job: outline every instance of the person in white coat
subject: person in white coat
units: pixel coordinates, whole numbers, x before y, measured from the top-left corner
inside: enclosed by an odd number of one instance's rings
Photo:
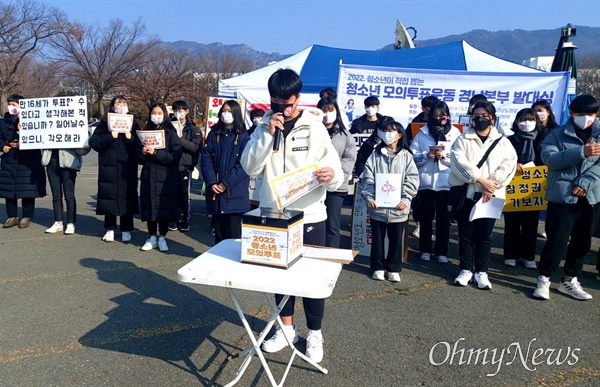
[[[451,124],[451,118],[449,108],[445,102],[439,100],[431,109],[427,125],[422,127],[411,143],[410,148],[413,153],[414,160],[419,172],[420,184],[418,194],[419,201],[423,204],[420,209],[420,231],[419,242],[420,258],[425,261],[429,261],[433,253],[439,263],[447,263],[450,221],[450,215],[448,209],[448,200],[450,168],[451,163],[450,152],[452,145],[461,134],[459,130]],[[435,236],[435,250],[432,246],[433,224],[434,217],[436,221]]]

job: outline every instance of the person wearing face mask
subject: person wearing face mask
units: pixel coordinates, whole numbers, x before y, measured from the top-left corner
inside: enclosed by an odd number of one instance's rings
[[[234,100],[227,100],[222,106],[218,113],[219,121],[213,125],[207,138],[201,154],[201,171],[206,183],[206,203],[209,214],[212,214],[212,226],[215,230],[215,245],[225,239],[241,238],[241,215],[250,210],[249,185],[250,179],[240,164],[240,158],[249,140],[249,136],[246,131],[240,105]]]
[[[166,106],[161,103],[154,103],[149,110],[149,119],[144,130],[163,131],[164,148],[156,149],[151,147],[141,146],[137,151],[138,162],[143,166],[140,177],[140,193],[141,221],[147,222],[148,238],[139,250],[148,251],[158,247],[161,252],[165,252],[169,250],[166,238],[170,222],[176,222],[179,216],[179,163],[182,153],[182,144],[175,128],[169,119]]]
[[[358,118],[353,121],[351,125],[350,133],[355,134],[367,134],[374,133],[377,127],[378,123],[382,116],[378,112],[380,103],[379,99],[375,96],[368,96],[364,101],[365,110],[365,114]]]
[[[450,150],[454,142],[461,134],[459,130],[451,124],[451,118],[448,105],[444,101],[439,101],[432,106],[426,126],[422,127],[411,143],[410,148],[414,155],[414,160],[419,172],[420,183],[417,197],[422,205],[420,209],[420,225],[419,242],[420,258],[425,261],[429,261],[432,254],[436,256],[438,263],[447,263],[450,221],[450,215],[447,209],[449,186],[448,180],[450,175]],[[436,221],[436,236],[435,251],[432,246],[433,223],[434,217]]]
[[[548,205],[546,219],[547,240],[541,253],[538,271],[537,286],[533,293],[534,297],[547,300],[550,296],[551,277],[558,268],[560,261],[564,258],[564,276],[560,281],[558,291],[579,300],[587,300],[593,297],[581,287],[577,279],[581,272],[585,258],[590,249],[593,230],[600,212],[600,137],[600,124],[597,119],[600,104],[592,95],[579,95],[571,102],[569,108],[570,117],[564,126],[551,131],[542,144],[541,159],[548,168],[546,198]]]
[[[504,265],[515,267],[517,260],[522,257],[524,266],[529,269],[536,269],[535,255],[537,240],[537,233],[540,211],[521,211],[504,213],[505,224],[504,243]],[[523,165],[532,162],[537,166],[544,165],[541,159],[541,145],[547,133],[541,122],[537,113],[531,109],[526,108],[519,111],[516,116],[512,127],[513,135],[508,138],[517,153],[517,174],[523,174],[524,170]]]
[[[487,275],[491,251],[491,239],[494,225],[496,220],[492,218],[481,218],[468,221],[471,210],[477,201],[481,199],[484,203],[490,200],[492,196],[505,198],[505,188],[511,181],[516,171],[517,155],[510,141],[501,134],[496,127],[496,109],[490,102],[478,102],[473,107],[470,125],[455,142],[450,153],[451,165],[451,174],[448,180],[451,186],[458,186],[468,184],[466,194],[465,203],[458,211],[457,220],[458,224],[459,242],[460,273],[454,281],[454,285],[465,286],[474,278],[479,289],[491,289],[491,284]]]
[[[299,107],[302,81],[298,74],[290,69],[279,69],[270,76],[268,83],[271,107],[252,135],[242,154],[241,165],[247,174],[262,180],[258,193],[261,207],[277,208],[276,198],[267,182],[271,179],[288,172],[314,164],[318,164],[320,168],[313,173],[319,184],[315,189],[291,203],[285,209],[304,212],[303,243],[326,247],[326,220],[327,214],[325,206],[326,192],[336,191],[343,184],[344,175],[339,157],[323,124],[323,113],[319,109]],[[309,332],[306,340],[306,355],[315,362],[321,362],[324,355],[323,344],[324,340],[321,330],[325,307],[325,299],[303,298],[303,305]],[[294,323],[295,297],[291,295],[280,314],[282,324],[269,339],[262,343],[262,350],[270,353],[279,351],[287,346],[286,336],[295,344],[298,340],[298,334]],[[284,296],[276,293],[275,300],[278,305]],[[273,150],[277,140],[279,144],[278,151]]]
[[[181,125],[182,133],[180,140],[182,144],[182,155],[179,164],[179,220],[169,225],[169,230],[178,230],[184,232],[189,231],[189,222],[191,211],[190,190],[192,172],[198,161],[201,148],[202,136],[201,130],[195,125],[193,120],[189,114],[189,108],[186,102],[182,100],[174,101],[172,106],[175,118]]]
[[[549,102],[545,100],[538,100],[532,105],[531,109],[533,109],[538,115],[542,125],[546,130],[547,133],[554,129],[561,127],[556,121],[553,111]]]
[[[356,158],[356,146],[353,137],[344,126],[338,104],[333,97],[325,97],[318,102],[317,107],[324,112],[324,116],[323,123],[326,127],[334,147],[341,161],[342,169],[344,173],[344,181],[340,187],[335,191],[326,193],[325,205],[327,209],[326,230],[326,246],[331,247],[340,248],[340,230],[342,205],[344,200],[348,193],[348,181],[351,177],[353,168]]]
[[[138,190],[138,169],[136,151],[141,145],[136,133],[140,128],[134,119],[131,131],[126,133],[121,133],[109,130],[107,118],[105,114],[89,139],[89,146],[98,153],[98,187],[96,211],[96,215],[104,215],[104,227],[106,231],[101,240],[108,242],[114,242],[118,215],[120,219],[121,241],[126,242],[131,241],[131,233],[134,228],[133,216],[139,213]],[[128,101],[124,96],[120,95],[111,99],[109,113],[129,114]]]
[[[7,111],[0,123],[0,144],[3,154],[0,160],[1,165],[0,172],[0,198],[4,198],[6,203],[7,219],[2,228],[10,228],[16,226],[20,228],[26,228],[30,225],[30,221],[34,214],[35,206],[35,199],[46,195],[46,176],[41,161],[41,150],[19,150],[19,143],[21,124],[19,118],[19,101],[25,97],[13,93],[7,98]],[[18,219],[18,199],[21,199],[22,207],[22,218]]]
[[[248,130],[247,132],[250,137],[262,119],[265,113],[266,112],[262,109],[253,109],[250,113],[250,118],[252,121],[252,125]]]
[[[400,282],[400,276],[403,252],[404,236],[412,199],[416,196],[419,186],[419,175],[406,139],[404,129],[400,123],[394,121],[392,117],[382,117],[380,125],[377,129],[377,135],[382,141],[375,149],[367,161],[365,165],[362,189],[361,193],[367,203],[368,213],[371,220],[372,238],[370,257],[370,267],[373,272],[372,277],[375,281],[387,279],[392,282]],[[401,200],[394,208],[380,208],[375,201],[376,197],[375,191],[378,174],[397,174]],[[389,241],[387,257],[384,253],[386,233]]]

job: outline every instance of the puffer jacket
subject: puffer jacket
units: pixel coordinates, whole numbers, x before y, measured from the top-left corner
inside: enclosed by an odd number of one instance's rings
[[[182,144],[182,154],[179,163],[179,172],[187,172],[192,171],[197,164],[201,150],[202,136],[201,128],[197,128],[189,114],[182,131],[182,136],[180,140]]]
[[[437,160],[428,158],[428,154],[431,146],[437,145],[427,126],[423,126],[411,142],[410,148],[413,153],[415,163],[419,171],[420,184],[419,189],[424,191],[424,189],[438,191],[449,190],[451,185],[447,182],[451,174],[450,167],[450,156],[451,146],[461,134],[459,130],[453,126],[446,136],[447,141],[451,145],[446,145],[442,159]]]
[[[81,169],[83,158],[82,157],[90,152],[91,148],[84,149],[81,148],[77,149],[59,149],[58,152],[59,168],[70,169],[78,171],[82,170]],[[49,164],[52,154],[53,150],[49,149],[44,149],[46,150],[42,150],[42,164],[45,168]]]
[[[304,223],[316,223],[326,220],[326,208],[324,204],[327,191],[333,192],[341,186],[344,176],[339,157],[322,122],[323,118],[322,111],[318,109],[299,107],[301,115],[285,139],[282,133],[277,133],[280,137],[280,152],[272,152],[274,138],[269,132],[269,121],[273,113],[268,111],[252,135],[242,154],[241,164],[246,173],[250,176],[259,176],[262,180],[259,193],[260,207],[266,207],[277,208],[276,199],[268,183],[270,179],[317,162],[320,167],[331,167],[335,173],[332,180],[323,184],[290,204],[286,209],[304,211]]]
[[[384,146],[378,146],[368,159],[365,165],[364,174],[363,178],[361,182],[362,188],[361,192],[367,203],[375,201],[375,177],[377,173],[388,173],[399,174],[402,182],[401,191],[401,200],[406,206],[404,210],[397,210],[393,208],[369,208],[368,213],[371,218],[381,222],[392,223],[398,223],[407,221],[411,206],[412,199],[416,196],[419,186],[419,182],[418,171],[410,151],[403,149],[396,154],[390,154]]]
[[[448,181],[451,186],[458,186],[468,182],[467,198],[473,199],[475,193],[484,191],[482,187],[476,180],[481,177],[493,180],[499,183],[499,188],[494,192],[494,196],[501,198],[506,198],[505,188],[511,181],[516,171],[517,156],[514,148],[508,139],[493,126],[486,141],[482,142],[474,129],[468,128],[453,144],[450,155],[451,159],[451,174]],[[480,169],[476,167],[492,143],[500,137],[503,137],[489,155]]]
[[[357,151],[353,136],[346,130],[342,130],[338,127],[334,127],[330,135],[332,143],[341,161],[341,164],[344,175],[344,179],[342,185],[334,192],[343,193],[348,193],[348,181],[352,174],[352,172],[356,159]]]
[[[546,199],[551,202],[555,203],[576,204],[579,198],[571,193],[573,188],[577,186],[585,190],[588,203],[595,206],[600,200],[600,157],[596,156],[585,157],[583,148],[585,144],[575,133],[574,122],[570,119],[563,127],[552,130],[547,136],[542,144],[541,159],[548,168]],[[596,119],[592,126],[592,133],[588,142],[593,141],[600,143],[600,122]]]

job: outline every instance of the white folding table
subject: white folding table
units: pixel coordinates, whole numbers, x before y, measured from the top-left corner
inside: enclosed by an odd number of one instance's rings
[[[228,239],[221,242],[178,270],[177,277],[180,282],[225,287],[229,293],[234,306],[252,342],[252,346],[235,355],[228,357],[232,359],[245,354],[245,358],[237,372],[235,379],[225,386],[231,386],[239,381],[254,355],[258,356],[270,381],[273,386],[283,385],[296,354],[326,375],[328,371],[296,349],[290,338],[284,335],[292,352],[283,376],[279,385],[275,380],[261,350],[260,345],[276,321],[282,325],[279,313],[290,296],[314,298],[326,298],[331,295],[341,270],[342,264],[318,259],[301,258],[288,269],[251,264],[241,263],[241,240]],[[273,312],[262,332],[255,338],[232,289],[240,289],[263,293],[267,303]],[[280,304],[276,306],[271,293],[286,294]]]

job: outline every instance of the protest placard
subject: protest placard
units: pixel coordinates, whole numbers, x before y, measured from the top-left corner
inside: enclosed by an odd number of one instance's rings
[[[284,174],[269,180],[269,183],[276,198],[277,204],[279,209],[283,208],[318,187],[322,183],[319,183],[313,173],[319,169],[318,164],[313,164],[306,167],[301,168]]]
[[[133,124],[133,115],[126,114],[108,113],[107,116],[107,121],[109,130],[121,133],[131,132]]]
[[[544,198],[546,193],[547,183],[547,166],[536,167],[524,168],[524,172],[521,174],[517,172],[512,180],[506,187],[506,203],[502,212],[517,212],[522,211],[547,210],[547,202]]]
[[[161,149],[165,149],[165,141],[164,130],[143,130],[137,132],[138,137],[142,143],[146,148]]]

